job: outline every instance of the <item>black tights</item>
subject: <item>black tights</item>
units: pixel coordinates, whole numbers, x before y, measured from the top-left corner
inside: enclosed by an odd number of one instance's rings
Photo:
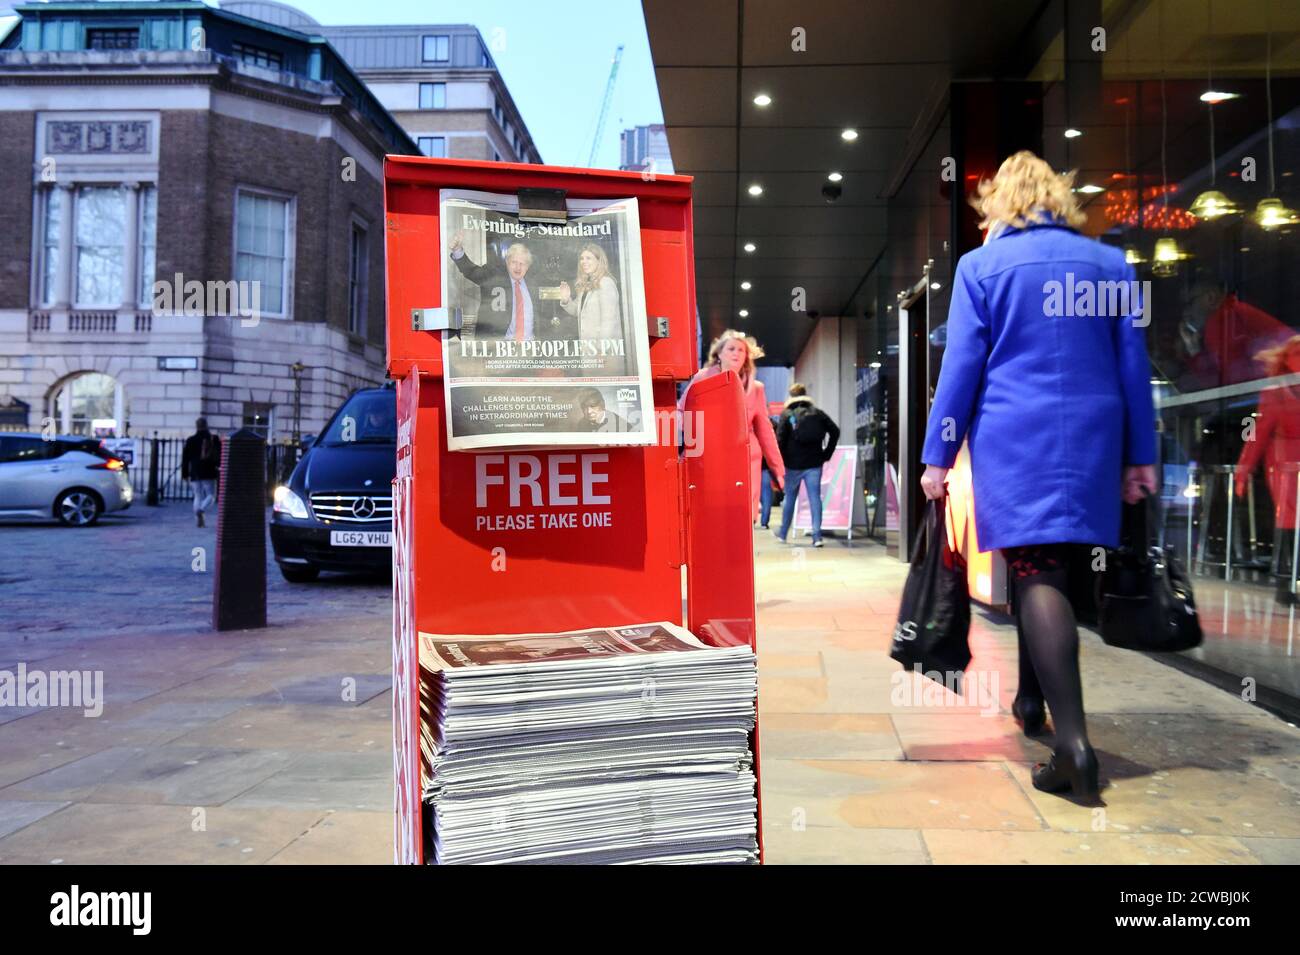
[[[1017,609],[1017,632],[1019,652],[1019,683],[1017,697],[1045,698],[1051,713],[1058,747],[1087,745],[1087,739],[1078,654],[1079,639],[1075,617],[1068,594],[1068,576],[1065,568],[1061,567],[1018,578],[1015,582]]]

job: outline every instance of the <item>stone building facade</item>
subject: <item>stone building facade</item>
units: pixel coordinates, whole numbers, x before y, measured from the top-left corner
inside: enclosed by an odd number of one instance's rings
[[[319,34],[329,41],[428,156],[541,164],[541,156],[497,67],[492,51],[504,51],[510,39],[507,27],[494,27],[486,39],[475,26],[463,24],[417,25],[322,25],[293,6],[273,0],[222,0],[221,9],[304,32]]]
[[[51,417],[58,432],[134,434],[187,432],[200,414],[221,431],[252,424],[273,439],[317,431],[351,389],[384,380],[383,154],[417,152],[414,141],[323,38],[195,3],[127,2],[92,10],[88,4],[20,4],[18,26],[0,41],[0,251],[0,394],[28,406],[30,429]]]

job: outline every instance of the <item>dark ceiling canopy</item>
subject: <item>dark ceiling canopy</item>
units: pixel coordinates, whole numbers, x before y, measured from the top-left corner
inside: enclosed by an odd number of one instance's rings
[[[735,326],[754,333],[763,344],[772,363],[793,365],[818,316],[840,315],[886,242],[884,193],[905,154],[909,136],[938,91],[945,91],[951,78],[989,75],[1010,56],[1043,5],[1041,0],[1003,0],[995,5],[946,0],[878,2],[755,0],[646,0],[644,7],[675,170],[696,177],[695,213],[698,301],[706,337]],[[828,202],[822,192],[832,171],[842,174],[837,201]],[[767,108],[753,104],[760,92],[773,97]],[[847,127],[859,134],[851,143],[840,136]],[[748,194],[752,184],[762,185],[760,197]],[[805,311],[795,311],[801,289]]]

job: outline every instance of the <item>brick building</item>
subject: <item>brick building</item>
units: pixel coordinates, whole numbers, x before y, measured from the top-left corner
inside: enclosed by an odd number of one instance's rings
[[[425,155],[494,161],[542,162],[540,155],[495,63],[488,45],[500,50],[508,39],[504,28],[496,28],[487,43],[476,27],[469,25],[322,25],[291,6],[271,0],[223,0],[221,9],[325,37],[408,132]]]
[[[281,439],[294,429],[295,388],[300,386],[301,431],[315,432],[351,389],[384,379],[382,155],[415,153],[418,146],[323,36],[192,2],[19,4],[19,22],[0,42],[0,252],[0,394],[11,407],[29,406],[29,428],[52,416],[59,431],[182,432],[201,414],[221,430],[252,424]]]

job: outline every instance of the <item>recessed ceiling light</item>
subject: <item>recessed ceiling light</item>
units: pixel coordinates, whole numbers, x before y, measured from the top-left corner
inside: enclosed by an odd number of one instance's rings
[[[877,369],[881,367],[881,362],[870,362],[869,367],[873,369]]]
[[[1083,135],[1082,131],[1076,128],[1067,128],[1064,132],[1065,138],[1070,139],[1076,138]]]
[[[747,318],[750,312],[746,309],[740,309],[738,313],[739,317],[743,318]]]
[[[1240,94],[1223,91],[1213,90],[1208,90],[1200,95],[1199,99],[1203,102],[1213,105],[1228,100],[1239,98]]]
[[[840,172],[830,172],[827,177],[829,181],[834,182],[839,182],[844,178]]]
[[[748,191],[751,196],[760,196],[763,192],[763,187],[757,183],[753,183],[748,187]]]
[[[931,290],[938,290],[942,288],[941,283],[937,282],[932,282],[930,286]]]
[[[856,129],[850,128],[845,128],[841,133],[842,139],[849,142],[855,141],[858,137],[858,133]]]
[[[1088,183],[1081,186],[1077,187],[1076,191],[1080,193],[1089,194],[1095,194],[1104,191],[1103,188],[1097,185]]]
[[[745,252],[749,253],[753,253],[756,249],[756,245],[750,241],[743,246]]]
[[[741,289],[746,291],[751,290],[752,286],[751,282],[747,281],[742,281],[740,285]]]
[[[753,98],[753,102],[756,106],[765,107],[771,104],[772,98],[767,93],[760,93]]]

